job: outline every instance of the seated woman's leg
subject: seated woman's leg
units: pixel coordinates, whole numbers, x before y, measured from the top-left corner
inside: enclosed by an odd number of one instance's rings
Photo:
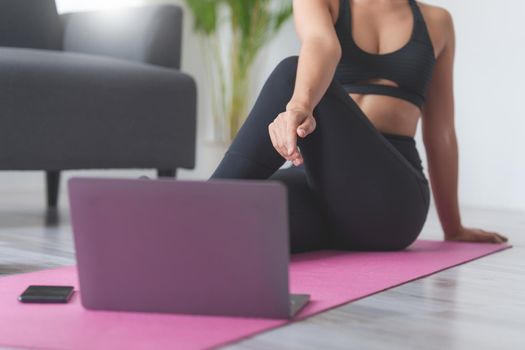
[[[307,175],[314,191],[318,193],[339,248],[355,250],[395,250],[404,249],[412,243],[420,233],[427,216],[430,197],[428,182],[422,171],[416,168],[414,159],[410,161],[379,132],[338,81],[333,80],[323,97],[314,110],[317,128],[304,139],[298,138],[298,144],[302,154]],[[412,151],[417,153],[414,143]],[[296,71],[291,67],[290,72]]]
[[[297,141],[305,162],[306,176],[311,189],[318,195],[319,201],[337,241],[337,247],[344,249],[367,250],[395,250],[404,248],[414,241],[419,234],[427,215],[429,200],[428,181],[409,162],[372,124],[337,81],[333,80],[323,97],[314,110],[317,126],[313,133]],[[298,57],[292,56],[280,62],[267,80],[251,112],[216,170],[211,178],[252,178],[265,179],[272,175],[285,161],[274,148],[268,134],[268,124],[284,110],[293,93]]]
[[[290,249],[291,253],[297,253],[328,248],[330,240],[330,230],[327,224],[317,194],[310,187],[307,181],[304,166],[299,167],[293,167],[277,170],[268,180],[280,181],[286,186],[288,195],[289,224],[290,240]]]
[[[293,80],[289,71],[291,58],[289,57],[280,62],[274,69],[263,86],[255,103],[218,166],[215,170],[210,179],[229,178],[262,179],[266,179],[284,164],[285,160],[274,148],[269,135],[268,126],[280,113],[285,111],[286,105],[293,95]]]

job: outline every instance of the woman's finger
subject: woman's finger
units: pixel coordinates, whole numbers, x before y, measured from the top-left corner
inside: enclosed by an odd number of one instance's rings
[[[290,133],[294,133],[290,127],[287,121],[283,118],[281,121],[278,131],[281,142],[281,149],[283,156],[286,160],[293,160],[297,155],[297,147],[293,147],[290,142],[289,137]]]
[[[302,157],[299,157],[295,159],[293,163],[296,167],[297,166],[301,165],[304,161]]]
[[[285,159],[289,160],[289,156],[286,147],[286,136],[285,138],[286,132],[286,126],[284,125],[284,121],[282,113],[274,120],[275,126],[275,133],[276,135],[279,152]]]
[[[292,154],[288,154],[288,149],[286,141],[286,132],[287,128],[283,123],[285,122],[281,119],[277,124],[277,129],[276,127],[275,134],[276,134],[279,151],[279,152],[284,159],[291,161],[293,161],[293,159],[297,157],[297,152],[293,150]]]
[[[286,159],[292,161],[299,156],[300,156],[300,153],[297,147],[295,147],[295,149],[292,154],[288,154],[286,155]]]
[[[298,126],[297,130],[297,134],[301,137],[305,137],[314,131],[316,127],[316,122],[315,117],[311,116],[307,118],[306,119],[303,123]]]
[[[273,122],[269,128],[270,133],[273,147],[274,147],[277,152],[283,157],[285,157],[284,156],[279,145],[279,136],[276,130],[276,124],[277,123]]]
[[[292,118],[288,118],[286,121],[285,126],[285,130],[286,150],[288,155],[291,156],[297,151],[297,146],[296,144],[297,142],[296,125]]]
[[[291,159],[293,162],[298,161],[302,161],[302,153],[301,155],[300,151],[296,151],[295,153],[294,151],[294,154]]]
[[[278,153],[279,152],[283,158],[287,159],[287,156],[285,148],[282,130],[282,125],[280,120],[276,118],[275,123],[275,129],[274,129],[276,140]]]
[[[490,242],[497,243],[504,243],[506,239],[506,238],[501,235],[497,233],[492,231],[480,230],[483,234],[489,236],[490,238]]]
[[[268,126],[268,131],[270,136],[271,142],[274,148],[278,151],[277,146],[276,138],[274,130],[274,126],[273,123],[270,123]]]
[[[273,122],[268,125],[268,131],[272,145],[275,149],[276,148],[275,135],[274,137],[273,128]]]
[[[503,241],[498,235],[494,234],[492,236],[492,242],[495,243],[503,243]]]
[[[509,239],[507,237],[503,235],[496,232],[493,232],[493,234],[497,236],[504,242],[505,242]]]
[[[506,237],[503,236],[497,233],[494,233],[495,237],[497,237],[498,241],[498,243],[503,243],[507,241]]]
[[[496,237],[492,234],[486,232],[482,232],[479,236],[482,238],[481,241],[486,242],[494,242],[495,238]]]

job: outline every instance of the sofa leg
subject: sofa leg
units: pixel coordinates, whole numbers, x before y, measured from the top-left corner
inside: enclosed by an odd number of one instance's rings
[[[164,177],[176,178],[176,169],[157,169],[157,175],[159,178]]]
[[[60,170],[53,170],[51,171],[46,171],[46,178],[47,200],[47,205],[49,209],[57,209],[60,180]]]

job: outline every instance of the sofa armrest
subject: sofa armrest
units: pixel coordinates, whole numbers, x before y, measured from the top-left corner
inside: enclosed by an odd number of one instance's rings
[[[112,57],[172,68],[180,69],[182,29],[182,9],[175,5],[155,5],[151,6],[132,7],[115,11],[97,11],[70,13],[62,15],[64,29],[63,42],[63,51],[86,53]]]
[[[110,168],[143,168],[174,169],[180,167],[193,168],[195,164],[197,91],[194,79],[179,70],[92,55],[56,51],[0,47],[0,169],[16,170]]]

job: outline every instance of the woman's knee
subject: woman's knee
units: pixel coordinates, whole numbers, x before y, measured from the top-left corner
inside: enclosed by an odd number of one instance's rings
[[[285,58],[280,61],[275,67],[270,76],[272,78],[283,78],[291,84],[294,84],[295,82],[296,75],[298,63],[298,55],[293,55]]]
[[[298,64],[299,55],[292,55],[282,59],[277,65],[276,68],[281,69],[289,70],[295,72]]]
[[[282,59],[275,67],[271,75],[277,75],[281,77],[285,77],[289,82],[294,83],[296,78],[299,56],[297,55],[292,55]],[[325,93],[326,94],[337,94],[341,92],[342,87],[338,80],[334,76]]]
[[[275,67],[268,79],[284,79],[293,90],[295,86],[299,56],[297,55],[291,55],[281,60]],[[334,76],[318,104],[322,106],[324,105],[328,106],[328,110],[333,110],[334,99],[339,99],[347,97],[341,84]]]

